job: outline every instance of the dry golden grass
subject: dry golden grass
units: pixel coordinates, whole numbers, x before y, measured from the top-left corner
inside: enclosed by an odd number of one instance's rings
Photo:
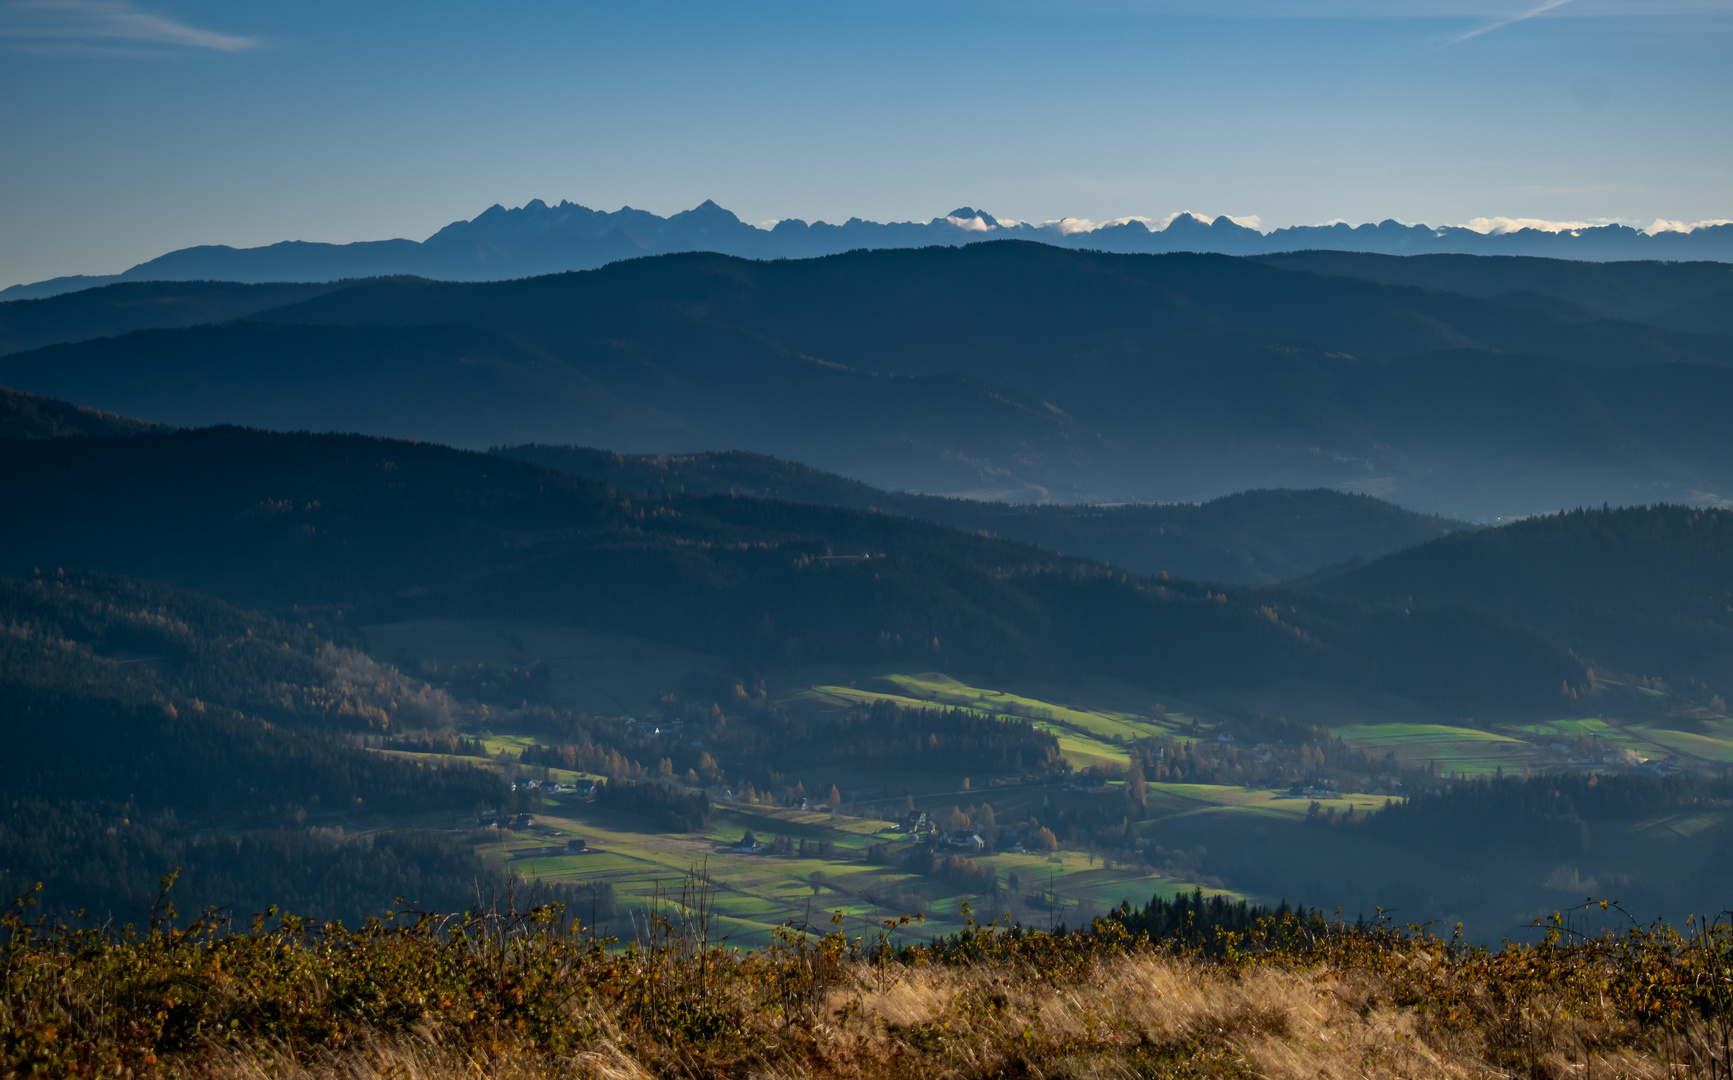
[[[592,1045],[572,1053],[547,1053],[529,1045],[465,1048],[424,1030],[293,1052],[282,1046],[209,1043],[162,1063],[167,1073],[239,1080],[544,1080],[551,1077],[639,1080],[663,1076],[729,1075],[767,1080],[1016,1077],[1128,1080],[1152,1077],[1253,1077],[1271,1080],[1398,1080],[1528,1076],[1630,1078],[1714,1076],[1669,1059],[1661,1047],[1624,1045],[1591,1055],[1582,1048],[1610,1032],[1580,1025],[1521,1071],[1491,1064],[1474,1037],[1438,1037],[1423,1030],[1422,1010],[1379,1004],[1380,989],[1362,973],[1256,966],[1236,973],[1210,962],[1142,952],[1101,960],[1075,985],[1058,985],[1036,973],[994,965],[855,965],[806,1017],[748,1008],[745,1022],[722,1040],[734,1048],[672,1046],[643,1036],[603,1007],[589,1016],[597,1036]],[[736,998],[739,986],[718,992]]]
[[[50,931],[8,915],[0,947],[0,1077],[199,1077],[211,1080],[541,1080],[545,1078],[747,1077],[771,1080],[957,1080],[980,1078],[1258,1077],[1272,1080],[1521,1077],[1733,1080],[1728,1047],[1733,1030],[1733,927],[1657,928],[1590,940],[1555,931],[1542,944],[1485,951],[1419,934],[1330,926],[1317,919],[1270,920],[1251,931],[1156,947],[1107,922],[1082,935],[1012,934],[984,927],[923,949],[787,931],[768,949],[746,954],[707,948],[702,922],[670,918],[648,925],[643,945],[611,950],[541,909],[461,921],[422,916],[411,925],[313,928],[294,922],[241,934],[207,924],[134,936]]]

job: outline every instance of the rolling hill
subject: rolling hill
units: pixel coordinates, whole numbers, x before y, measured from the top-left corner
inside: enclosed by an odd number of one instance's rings
[[[1724,262],[1591,262],[1554,258],[1433,254],[1402,257],[1366,253],[1313,250],[1262,256],[1257,261],[1284,268],[1491,299],[1513,306],[1542,310],[1565,320],[1583,322],[1607,320],[1640,322],[1680,333],[1733,334],[1733,268]],[[1721,318],[1704,318],[1711,309],[1719,309]]]
[[[1526,632],[1462,609],[1398,611],[1280,591],[1253,591],[1139,577],[1032,547],[879,513],[720,496],[641,500],[523,462],[418,443],[351,436],[282,435],[223,428],[101,439],[14,441],[0,445],[0,493],[16,525],[0,538],[0,573],[71,566],[162,580],[258,607],[322,610],[322,618],[349,625],[424,617],[500,617],[598,628],[759,663],[799,660],[911,662],[1027,677],[1110,675],[1153,686],[1262,685],[1288,677],[1333,681],[1441,701],[1546,702],[1583,677],[1578,664]]]
[[[1720,888],[1697,854],[1726,840],[1711,775],[1726,755],[1727,719],[1651,682],[1616,701],[1534,611],[1560,596],[1567,631],[1597,603],[1620,610],[1679,608],[1699,623],[1713,614],[1676,602],[1720,573],[1728,514],[1632,515],[1555,537],[1530,523],[1445,536],[1339,576],[1470,541],[1499,554],[1468,569],[1504,592],[1534,578],[1528,603],[1477,612],[1486,597],[1438,575],[1432,605],[1367,589],[1364,598],[1143,577],[1012,541],[874,510],[769,499],[720,490],[746,479],[800,497],[864,495],[844,479],[738,455],[603,462],[639,492],[507,457],[402,440],[220,428],[0,442],[0,494],[13,526],[0,535],[0,696],[12,754],[0,768],[15,799],[0,811],[0,865],[106,910],[140,911],[158,874],[185,865],[184,897],[254,906],[283,897],[315,912],[358,912],[406,890],[447,905],[468,904],[464,885],[503,866],[638,904],[706,852],[730,885],[717,910],[744,935],[797,913],[810,887],[862,916],[931,907],[936,927],[960,928],[962,897],[995,914],[1037,910],[989,875],[1017,874],[1063,892],[1078,918],[1127,894],[1195,882],[1271,899],[1292,888],[1321,900],[1461,919],[1482,939],[1595,876],[1632,875],[1627,898],[1670,913]],[[898,784],[931,815],[959,814],[998,846],[961,863],[929,862],[885,822],[803,808],[802,793],[859,788],[870,805],[896,806]],[[1268,492],[1194,508],[1192,526],[1216,541],[1265,536],[1274,508],[1416,527],[1401,511],[1329,494]],[[473,808],[513,805],[498,774],[620,782],[616,801],[535,798],[538,830],[471,829]],[[1517,769],[1567,767],[1587,752],[1627,777],[1513,780]],[[1374,815],[1390,790],[1433,793],[1417,813]],[[744,829],[781,838],[782,854],[729,853]],[[624,719],[648,706],[687,725],[680,737]],[[1650,777],[1676,744],[1694,776]],[[1023,843],[1045,826],[1064,842],[1051,858]],[[620,704],[592,712],[580,702],[600,700],[606,677],[621,683]],[[706,804],[723,768],[734,795]],[[572,835],[604,850],[573,856]]]
[[[136,330],[181,327],[224,322],[316,296],[341,285],[323,284],[243,284],[231,282],[192,281],[121,283],[60,294],[52,297],[0,303],[0,355],[43,347],[128,333]]]
[[[1580,510],[1527,520],[1485,532],[1455,534],[1346,570],[1317,584],[1332,594],[1385,604],[1465,604],[1532,628],[1587,660],[1603,672],[1621,677],[1657,677],[1733,694],[1733,511],[1674,506]]]
[[[0,439],[49,438],[71,436],[104,436],[125,435],[160,429],[158,425],[23,392],[0,386]]]
[[[21,897],[42,882],[49,911],[83,908],[95,919],[140,920],[160,895],[159,877],[181,871],[173,898],[185,910],[233,906],[241,917],[285,901],[317,917],[355,920],[376,912],[387,897],[412,892],[431,902],[461,905],[496,874],[452,837],[379,828],[424,815],[465,816],[478,804],[510,807],[514,796],[498,774],[469,767],[447,768],[366,751],[349,736],[438,722],[423,708],[439,695],[356,652],[338,648],[306,627],[178,589],[95,573],[56,571],[0,581],[0,725],[8,750],[0,759],[0,890]],[[359,825],[368,835],[344,837]]]
[[[880,487],[1036,501],[1199,501],[1254,487],[1324,487],[1370,493],[1419,509],[1483,520],[1590,502],[1710,501],[1733,489],[1733,447],[1720,417],[1733,394],[1733,339],[1424,288],[1314,273],[1216,255],[1124,256],[1010,242],[760,263],[702,253],[633,260],[594,271],[507,282],[460,284],[399,280],[352,284],[227,325],[150,330],[0,357],[0,382],[180,426],[236,421],[274,428],[369,431],[479,447],[534,442],[594,445],[625,453],[691,452],[723,446],[800,460]]]

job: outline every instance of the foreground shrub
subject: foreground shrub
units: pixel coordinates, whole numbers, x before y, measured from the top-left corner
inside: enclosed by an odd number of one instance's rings
[[[1729,1076],[1729,1011],[1733,1001],[1733,929],[1724,922],[1583,937],[1555,919],[1538,943],[1483,950],[1414,929],[1330,924],[1313,913],[1264,917],[1241,931],[1221,925],[1156,941],[1111,919],[1075,933],[1028,932],[989,925],[922,945],[891,943],[905,918],[868,937],[787,926],[766,947],[746,952],[714,945],[705,883],[694,880],[680,899],[656,906],[640,921],[638,939],[621,947],[569,922],[558,905],[519,905],[513,896],[485,911],[459,916],[399,911],[352,930],[269,914],[241,930],[207,916],[179,926],[171,914],[141,930],[72,930],[30,922],[26,902],[6,913],[0,987],[0,1075],[17,1076],[527,1077],[560,1075],[1021,1076]]]

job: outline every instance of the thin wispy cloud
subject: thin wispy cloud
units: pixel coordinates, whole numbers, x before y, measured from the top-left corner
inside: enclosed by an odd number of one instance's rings
[[[1446,45],[1453,45],[1532,18],[1572,2],[1572,0],[1547,0],[1537,6],[1514,15],[1494,20],[1459,36],[1446,43]]]
[[[127,0],[5,0],[0,3],[0,39],[10,39],[32,52],[107,55],[126,52],[116,47],[119,43],[169,48],[239,52],[257,48],[261,43],[258,38],[224,33],[198,27],[136,8]]]

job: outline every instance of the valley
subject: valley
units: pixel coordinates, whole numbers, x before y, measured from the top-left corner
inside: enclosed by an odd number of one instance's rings
[[[1367,915],[1402,893],[1414,871],[1382,839],[1352,825],[1426,783],[1548,773],[1716,775],[1733,753],[1733,720],[1669,700],[1664,714],[1629,721],[1560,708],[1549,721],[1472,726],[1413,703],[1290,685],[1253,698],[1220,692],[1151,703],[1146,689],[1106,678],[1065,685],[1035,681],[982,687],[936,672],[842,665],[780,667],[764,676],[764,705],[813,726],[879,701],[913,712],[943,707],[1052,733],[1067,769],[1055,778],[898,769],[890,773],[844,763],[780,771],[772,805],[748,802],[727,767],[709,787],[715,808],[701,830],[671,833],[568,792],[542,796],[534,828],[482,841],[477,850],[529,882],[606,884],[622,913],[675,893],[690,871],[708,872],[715,886],[714,917],[735,944],[763,944],[773,926],[842,915],[865,926],[919,911],[924,920],[899,932],[917,939],[963,929],[963,902],[975,917],[1078,925],[1130,899],[1203,892],[1272,905],[1296,899],[1272,884],[1321,873],[1321,899]],[[363,627],[370,649],[404,667],[480,664],[548,667],[548,701],[558,707],[632,714],[648,725],[682,724],[662,736],[670,745],[699,738],[686,730],[692,708],[669,710],[690,673],[721,670],[728,661],[635,639],[514,623],[443,621]],[[1015,823],[1051,814],[1058,805],[1086,820],[1104,808],[1145,845],[1128,849],[1083,830],[1063,839],[1055,852],[1008,850],[1028,840],[953,848],[994,875],[990,885],[965,888],[896,865],[915,845],[906,828],[910,809],[936,820],[958,812],[975,835],[1016,837]],[[1630,820],[1596,842],[1611,849],[1567,870],[1564,880],[1669,875],[1699,833],[1724,827],[1729,814],[1718,811]],[[1261,740],[1257,707],[1277,700],[1296,705],[1314,742],[1361,755],[1359,767],[1305,766],[1281,740]],[[603,773],[523,763],[544,735],[495,725],[485,743],[500,772],[568,785],[607,780]],[[1490,870],[1481,888],[1495,890],[1493,904],[1541,904],[1558,893],[1554,863],[1537,875],[1521,861]],[[1214,775],[1166,780],[1164,761],[1203,757],[1197,745],[1234,750],[1239,783]],[[1458,897],[1448,915],[1490,934],[1503,917]],[[1272,835],[1294,834],[1309,871],[1273,856]],[[1134,801],[1126,773],[1135,759],[1142,774],[1143,802]],[[766,847],[757,853],[732,850],[749,831]],[[1596,703],[1614,706],[1622,687],[1605,684]],[[564,850],[572,836],[585,840],[581,855]],[[1699,724],[1715,734],[1689,736],[1682,728]],[[824,802],[833,786],[844,801],[835,808]],[[729,708],[730,724],[752,723]],[[979,827],[988,806],[992,831]],[[772,851],[782,837],[795,847]]]
[[[146,910],[151,879],[180,864],[185,903],[244,907],[271,893],[320,917],[364,920],[394,874],[428,903],[461,908],[522,885],[629,938],[696,873],[708,875],[719,932],[746,946],[832,913],[911,943],[968,931],[970,918],[1075,928],[1121,908],[1194,895],[1261,911],[1286,903],[1457,924],[1477,941],[1514,934],[1574,892],[1615,887],[1630,905],[1670,917],[1709,905],[1726,885],[1733,678],[1733,513],[1713,508],[1716,426],[1645,411],[1644,393],[1715,412],[1726,342],[1660,326],[1668,291],[1716,288],[1702,270],[1386,264],[1363,258],[1130,258],[990,243],[940,252],[865,252],[783,266],[686,255],[577,275],[459,286],[400,279],[315,286],[123,285],[0,309],[1,375],[74,394],[80,405],[12,390],[0,403],[0,498],[21,526],[0,534],[14,636],[5,680],[15,727],[82,732],[77,743],[25,739],[0,833],[8,880],[27,874],[120,919]],[[1500,521],[1512,490],[1422,449],[1448,429],[1452,453],[1491,454],[1555,495],[1634,462],[1690,461],[1688,499],[1652,470],[1636,502]],[[1573,451],[1542,425],[1463,449],[1514,409],[1557,376],[1636,411]],[[1379,444],[1363,459],[1271,423],[1320,376],[1351,412],[1301,410]],[[1207,463],[1220,498],[1145,501],[1182,488],[1085,489],[1126,468],[1169,485],[1179,460]],[[1479,522],[1371,497],[1398,457]],[[236,780],[209,793],[164,787],[151,739]],[[1032,313],[1063,301],[1100,314],[1074,341],[1054,338]],[[1500,281],[1533,273],[1549,299],[1513,298]],[[680,439],[748,449],[667,451]],[[866,317],[901,296],[896,326]],[[44,846],[41,821],[77,842]]]

